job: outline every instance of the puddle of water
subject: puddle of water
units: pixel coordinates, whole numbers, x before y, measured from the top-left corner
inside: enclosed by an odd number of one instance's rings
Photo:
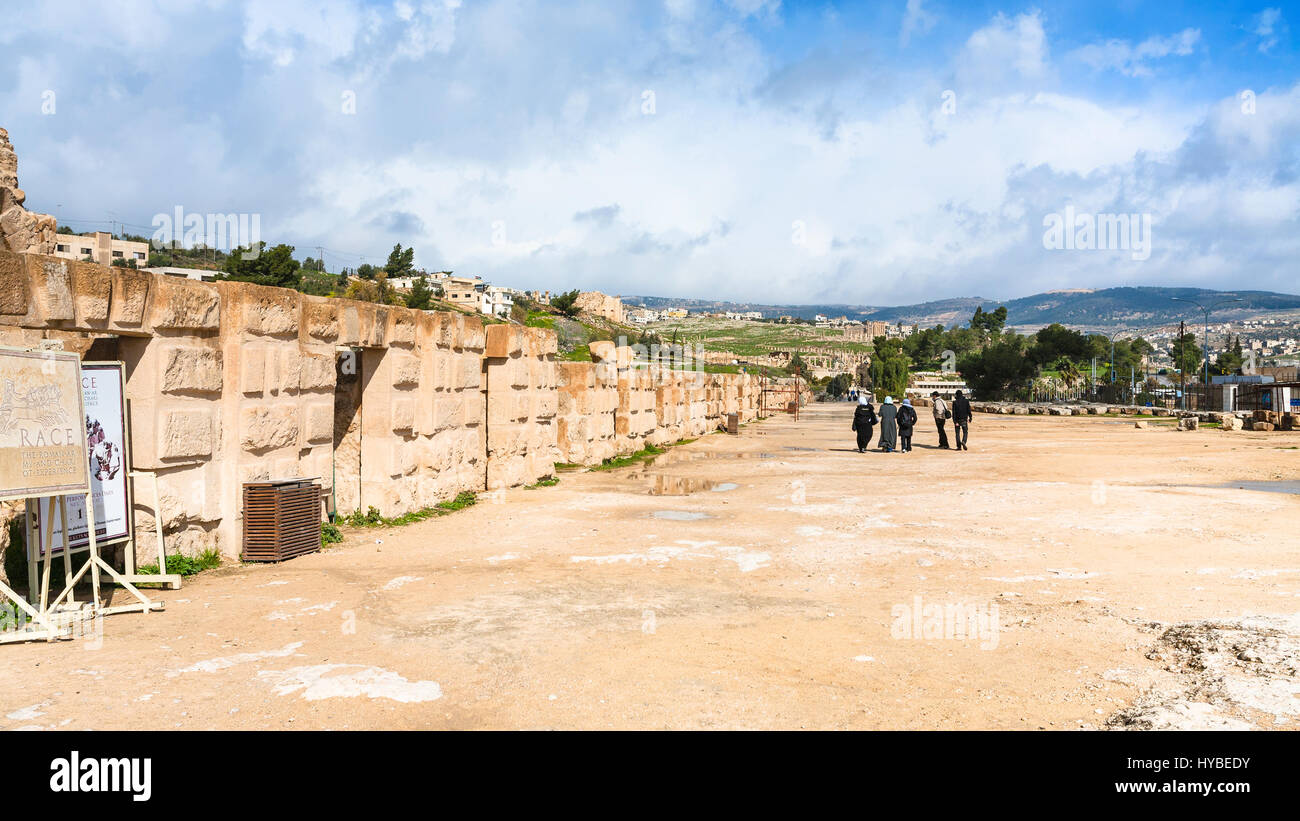
[[[709,479],[649,474],[641,477],[647,479],[650,495],[663,496],[678,496],[687,495],[701,491],[725,491],[732,490],[738,487],[737,483],[713,481]]]
[[[651,514],[653,518],[677,521],[694,521],[711,518],[708,514],[697,512],[670,510],[656,511]]]
[[[661,467],[682,462],[719,459],[772,459],[776,456],[772,453],[760,452],[735,452],[695,451],[679,449],[674,449],[655,457],[646,464],[650,467]]]
[[[1202,486],[1203,487],[1240,489],[1266,492],[1290,494],[1300,494],[1300,480],[1242,480]]]

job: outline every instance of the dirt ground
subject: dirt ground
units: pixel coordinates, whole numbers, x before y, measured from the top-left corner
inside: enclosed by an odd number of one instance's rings
[[[280,565],[236,565],[204,573],[177,591],[161,591],[165,612],[108,616],[102,641],[0,645],[0,729],[273,728],[736,728],[1063,729],[1237,727],[1291,729],[1300,718],[1300,449],[1300,434],[1136,429],[1131,421],[1104,418],[976,416],[969,453],[937,450],[932,424],[924,415],[912,454],[857,453],[849,430],[850,404],[812,406],[798,420],[775,418],[676,448],[645,469],[566,473],[558,486],[509,490],[453,515],[400,528],[348,530],[345,544]]]

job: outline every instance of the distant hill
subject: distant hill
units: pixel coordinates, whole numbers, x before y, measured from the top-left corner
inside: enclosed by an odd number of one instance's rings
[[[817,314],[926,326],[964,324],[978,306],[989,312],[1004,304],[1008,308],[1008,325],[1038,327],[1056,322],[1077,327],[1136,327],[1166,324],[1183,319],[1199,319],[1203,314],[1192,305],[1175,301],[1171,297],[1195,300],[1205,305],[1236,296],[1244,301],[1216,307],[1212,317],[1226,320],[1276,311],[1300,311],[1300,296],[1264,291],[1244,291],[1228,292],[1194,288],[1154,287],[1122,287],[1102,289],[1078,289],[1047,292],[1011,300],[999,300],[980,297],[951,298],[910,305],[888,307],[844,304],[779,305],[641,296],[623,296],[624,303],[652,308],[681,307],[693,311],[761,311],[766,318],[785,315],[811,319]]]

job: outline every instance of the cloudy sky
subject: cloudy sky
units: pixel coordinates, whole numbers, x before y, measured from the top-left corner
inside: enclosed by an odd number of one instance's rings
[[[256,0],[7,2],[0,37],[0,125],[11,132],[29,205],[81,230],[107,229],[113,221],[148,236],[160,212],[261,214],[262,239],[296,245],[300,259],[323,245],[329,269],[381,262],[395,241],[416,247],[418,266],[474,274],[511,286],[772,302],[894,304],[956,296],[1018,297],[1049,289],[1144,284],[1300,291],[1300,12],[1289,4],[1082,2],[1023,5],[925,0],[879,3],[671,0],[644,3],[445,0]],[[1151,251],[1045,249],[1045,219],[1069,206],[1078,214],[1149,214]]]

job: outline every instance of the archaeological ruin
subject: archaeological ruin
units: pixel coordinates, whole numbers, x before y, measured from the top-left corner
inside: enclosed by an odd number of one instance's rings
[[[54,345],[78,352],[86,360],[123,360],[134,468],[158,475],[168,547],[190,555],[213,548],[230,557],[240,552],[242,482],[303,476],[319,478],[329,507],[345,514],[373,506],[388,516],[419,509],[467,492],[530,484],[553,473],[557,462],[584,465],[718,429],[732,412],[745,422],[759,414],[759,379],[753,375],[639,368],[629,347],[593,343],[592,362],[556,362],[556,335],[550,330],[481,322],[479,317],[304,295],[296,291],[228,281],[208,283],[34,253],[51,219],[24,211],[8,141],[0,144],[4,214],[0,268],[0,344],[33,348]],[[151,513],[136,500],[136,527],[152,528]]]

